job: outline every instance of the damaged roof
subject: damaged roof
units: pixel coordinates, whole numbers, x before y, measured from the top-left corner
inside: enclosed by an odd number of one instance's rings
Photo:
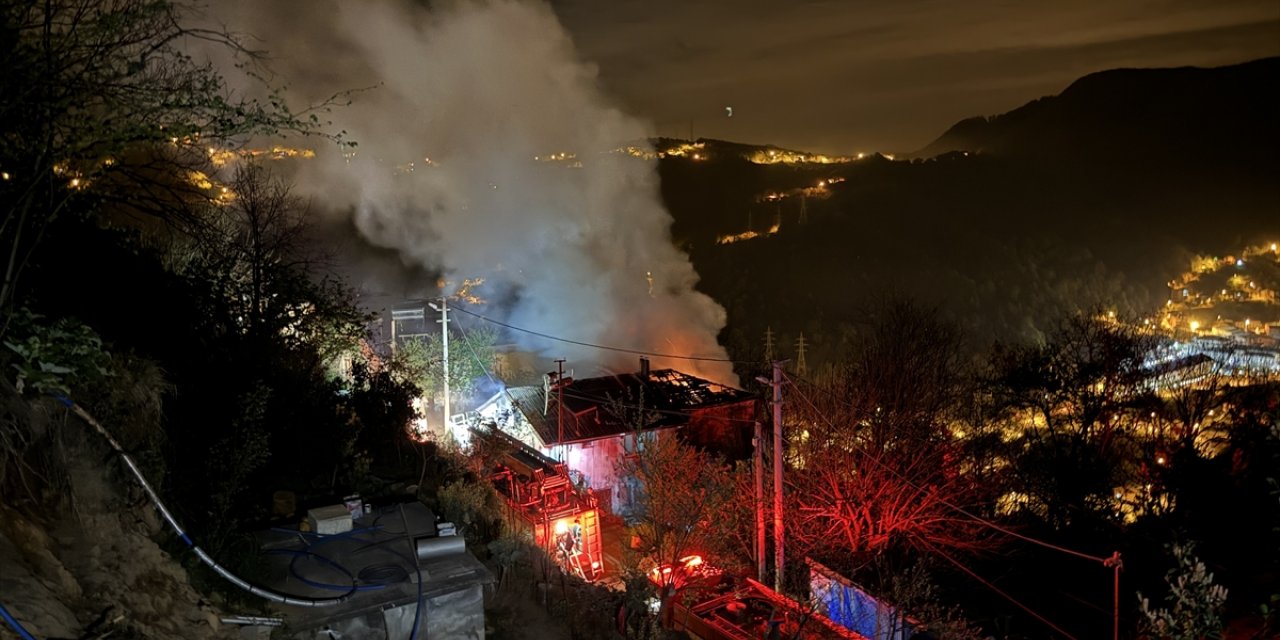
[[[546,387],[539,386],[512,387],[506,390],[512,402],[538,434],[545,445],[596,439],[636,430],[647,430],[685,426],[706,410],[753,401],[755,394],[716,383],[672,369],[662,369],[645,374],[633,373],[586,379],[572,379],[563,386],[563,393],[552,385],[548,402]],[[562,394],[564,403],[563,434],[561,439],[557,400]]]

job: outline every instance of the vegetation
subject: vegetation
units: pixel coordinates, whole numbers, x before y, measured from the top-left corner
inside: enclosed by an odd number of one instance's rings
[[[1156,608],[1151,605],[1150,600],[1139,593],[1141,611],[1145,619],[1143,627],[1152,637],[1164,640],[1200,640],[1221,638],[1224,630],[1222,612],[1228,593],[1225,588],[1214,583],[1213,575],[1198,558],[1194,556],[1192,547],[1174,544],[1171,551],[1178,565],[1168,573],[1165,579],[1170,592],[1164,597],[1169,606]]]
[[[501,590],[533,585],[548,603],[552,580],[528,541],[500,526],[494,494],[480,472],[405,439],[416,395],[442,387],[442,340],[434,335],[406,342],[398,359],[374,354],[353,292],[325,269],[307,207],[270,168],[236,155],[214,162],[213,149],[233,150],[254,134],[341,138],[322,127],[323,104],[293,111],[265,84],[255,98],[229,91],[226,78],[181,51],[179,41],[198,40],[240,58],[250,79],[260,77],[259,57],[227,33],[191,28],[180,5],[164,0],[0,0],[4,29],[0,44],[0,362],[6,378],[0,433],[0,485],[6,505],[33,513],[69,513],[63,431],[31,417],[42,396],[66,395],[108,423],[199,541],[215,555],[232,554],[242,530],[267,523],[272,493],[292,490],[302,501],[325,500],[378,485],[377,471],[397,467],[407,446],[421,494],[500,567]],[[1086,638],[1109,626],[1108,569],[1058,552],[1124,556],[1123,591],[1155,593],[1164,560],[1151,551],[1173,541],[1196,540],[1198,547],[1173,546],[1178,568],[1167,576],[1167,607],[1127,598],[1124,620],[1144,620],[1143,632],[1166,638],[1217,637],[1234,621],[1254,616],[1273,633],[1280,541],[1276,470],[1280,465],[1280,389],[1273,380],[1236,380],[1219,371],[1172,391],[1155,389],[1143,360],[1152,347],[1150,334],[1095,313],[1069,313],[1032,331],[1040,340],[971,349],[963,330],[935,310],[893,300],[868,309],[861,322],[815,320],[786,328],[830,349],[820,374],[789,374],[785,485],[790,567],[814,555],[950,637],[972,637],[974,624],[944,602],[957,602],[986,629],[1035,635],[1039,623],[973,585],[972,576],[1000,574],[1004,590]],[[559,604],[579,628],[607,629],[621,606],[623,626],[653,636],[647,571],[699,552],[719,566],[739,570],[754,566],[755,502],[750,470],[673,439],[636,435],[618,470],[635,482],[633,530],[645,560],[618,596],[559,584]],[[462,394],[493,365],[496,333],[473,330],[451,336],[450,388]],[[753,244],[717,269],[734,317],[748,317],[757,293],[738,265],[770,264]],[[761,360],[751,321],[741,321],[726,334],[741,359]],[[946,173],[955,182],[1001,173],[986,164]],[[835,233],[796,256],[847,249]],[[801,188],[809,175],[769,173],[781,189]],[[892,183],[900,170],[878,161],[865,170]],[[874,234],[895,235],[911,216],[895,216]],[[782,308],[804,308],[794,286]],[[673,571],[659,592],[666,602],[677,580]],[[693,188],[664,174],[663,189]],[[753,200],[736,192],[722,195],[748,208]],[[786,582],[803,598],[803,577]],[[1055,591],[1046,594],[1044,575],[1054,575]]]

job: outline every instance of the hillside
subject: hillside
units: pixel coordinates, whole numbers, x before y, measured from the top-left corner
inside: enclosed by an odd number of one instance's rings
[[[969,330],[976,341],[1036,339],[1063,310],[1099,305],[1142,314],[1167,300],[1167,281],[1185,269],[1192,254],[1228,254],[1242,245],[1280,240],[1280,154],[1279,58],[1219,69],[1120,70],[1087,75],[1058,97],[1043,99],[1001,116],[959,124],[927,149],[948,152],[925,159],[895,160],[879,156],[805,161],[802,151],[793,162],[760,162],[778,148],[698,140],[697,155],[667,155],[658,162],[663,196],[674,217],[673,236],[692,255],[705,291],[729,308],[730,326],[723,338],[735,347],[757,350],[768,326],[789,346],[803,330],[814,354],[833,353],[879,295],[904,295],[937,305]],[[656,148],[677,148],[676,141],[661,140]]]
[[[1059,95],[1041,98],[1001,115],[969,118],[960,122],[911,157],[930,158],[953,150],[1037,158],[1065,157],[1073,162],[1086,157],[1136,159],[1157,154],[1187,157],[1228,154],[1234,165],[1276,162],[1280,132],[1273,114],[1280,110],[1280,58],[1269,58],[1221,68],[1119,69],[1090,74],[1074,82]]]

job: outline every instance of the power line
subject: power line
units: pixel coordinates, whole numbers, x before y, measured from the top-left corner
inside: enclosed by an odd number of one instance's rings
[[[597,344],[560,337],[512,325],[456,306],[455,311],[464,313],[493,324],[516,331],[555,341],[598,349],[639,355],[692,361],[719,362],[738,364],[759,364],[758,362],[698,356],[691,356],[656,352]]]
[[[978,523],[1015,538],[1047,548],[1095,562],[1108,566],[1109,559],[1091,555],[1020,534],[970,512],[939,497],[938,503],[964,515]],[[835,428],[829,419],[795,383],[791,376],[784,374],[794,390],[823,421],[831,428]],[[865,459],[870,460],[895,476],[900,480],[918,491],[924,492],[924,489],[896,470],[872,456],[864,456]]]
[[[930,544],[933,551],[979,582],[990,589],[1063,636],[1071,640],[1076,640],[1073,636],[1033,610],[983,578],[944,552]]]

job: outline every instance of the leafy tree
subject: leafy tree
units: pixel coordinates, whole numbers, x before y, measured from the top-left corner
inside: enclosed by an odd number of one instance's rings
[[[475,391],[477,381],[485,377],[493,368],[496,356],[497,333],[490,327],[479,327],[467,331],[463,334],[450,331],[449,383],[451,395],[464,396]],[[433,397],[443,393],[443,336],[435,333],[407,338],[400,346],[400,355],[404,360],[406,374],[413,383]]]
[[[1194,554],[1194,546],[1175,544],[1170,548],[1177,564],[1166,576],[1165,580],[1170,590],[1165,599],[1167,607],[1153,608],[1148,598],[1138,594],[1141,611],[1145,619],[1143,625],[1145,631],[1154,637],[1163,640],[1207,640],[1221,638],[1224,629],[1223,610],[1227,597],[1227,588],[1214,583],[1214,577]]]
[[[465,480],[456,480],[441,487],[436,495],[442,516],[455,524],[470,543],[477,544],[494,539],[496,531],[501,525],[501,517],[499,511],[499,498],[489,482],[477,482]]]
[[[50,323],[42,322],[43,317],[24,308],[15,313],[12,333],[4,344],[11,356],[0,361],[9,361],[16,372],[15,388],[21,393],[28,388],[36,394],[51,393],[67,395],[73,386],[81,386],[110,374],[110,357],[97,333],[87,326],[73,319],[62,318]]]
[[[0,206],[0,256],[4,278],[0,283],[0,311],[8,311],[20,296],[19,285],[28,260],[55,219],[102,202],[171,219],[182,216],[181,202],[202,196],[202,188],[191,172],[209,167],[209,145],[232,145],[248,136],[317,132],[321,123],[316,111],[292,113],[278,94],[264,87],[265,98],[257,99],[233,92],[212,64],[200,62],[183,51],[192,42],[229,50],[241,60],[250,77],[262,77],[255,70],[262,57],[225,32],[188,26],[184,7],[168,0],[6,0],[0,3],[3,35],[0,39]]]

